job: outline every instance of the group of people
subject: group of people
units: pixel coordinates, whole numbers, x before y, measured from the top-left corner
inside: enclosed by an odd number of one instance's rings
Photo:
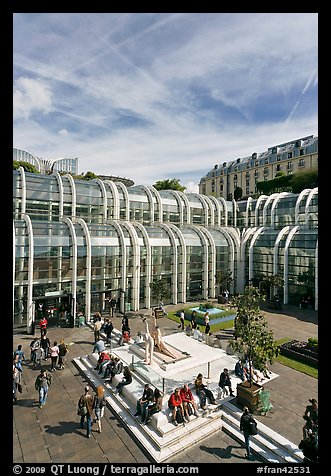
[[[253,364],[249,365],[248,359],[243,358],[238,360],[235,365],[234,371],[235,375],[243,381],[251,381],[258,384],[262,383],[264,379],[270,379],[270,376],[272,373],[269,368],[267,363],[265,363],[262,372],[255,368]]]
[[[80,418],[80,425],[81,429],[84,429],[85,420],[86,418],[86,437],[90,438],[92,429],[92,425],[95,421],[97,424],[97,430],[100,434],[102,430],[101,420],[104,413],[104,408],[106,404],[104,393],[104,389],[101,385],[96,387],[95,393],[94,397],[90,392],[90,387],[88,386],[85,387],[84,392],[79,399],[78,403],[77,414]],[[93,413],[94,411],[95,418],[93,422]]]

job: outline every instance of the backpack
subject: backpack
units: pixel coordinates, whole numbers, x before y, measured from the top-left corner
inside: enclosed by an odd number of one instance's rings
[[[252,418],[249,422],[249,432],[251,436],[257,435],[257,422]]]

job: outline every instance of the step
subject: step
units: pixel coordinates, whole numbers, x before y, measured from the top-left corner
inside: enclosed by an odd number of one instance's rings
[[[84,358],[74,359],[75,364],[84,375],[93,387],[103,384],[105,388],[105,395],[107,404],[118,416],[121,419],[133,436],[140,443],[155,462],[161,462],[183,451],[197,442],[219,430],[222,426],[221,412],[219,408],[215,408],[205,413],[205,416],[198,418],[191,415],[190,422],[176,427],[166,419],[160,427],[156,427],[151,425],[143,425],[132,415],[135,411],[135,402],[122,396],[114,395],[109,388],[110,386],[104,383],[94,369],[87,355]],[[139,383],[140,395],[141,397],[141,387]]]

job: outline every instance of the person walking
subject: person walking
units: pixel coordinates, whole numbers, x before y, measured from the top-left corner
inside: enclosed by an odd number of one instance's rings
[[[40,373],[37,377],[35,381],[35,389],[38,391],[39,395],[39,408],[41,408],[46,404],[49,388],[51,386],[52,380],[51,375],[46,372],[46,370],[42,369],[41,369]]]
[[[25,361],[26,363],[26,359],[25,354],[22,348],[22,347],[21,343],[14,352],[13,357],[16,358],[17,366],[20,371],[23,372],[22,366],[22,362]]]
[[[64,339],[61,339],[58,347],[59,349],[59,355],[58,353],[59,359],[58,363],[59,367],[59,370],[61,370],[65,368],[65,364],[66,358],[67,353],[69,352],[68,345],[65,344]]]
[[[41,333],[41,338],[44,334],[45,336],[47,332],[47,326],[48,322],[46,318],[43,316],[40,320],[39,324]]]
[[[54,341],[53,345],[50,349],[51,364],[51,368],[50,370],[51,372],[56,370],[56,365],[58,360],[59,352],[59,348],[57,344],[57,341]]]
[[[243,413],[240,420],[240,431],[243,431],[244,436],[245,440],[246,453],[245,458],[249,459],[250,460],[251,459],[250,444],[250,436],[254,434],[256,434],[256,429],[253,433],[251,428],[252,426],[256,428],[257,424],[253,417],[249,412],[248,406],[244,406],[243,411]]]
[[[104,408],[106,404],[106,402],[104,394],[104,389],[101,385],[96,387],[96,395],[94,396],[93,405],[93,409],[95,413],[95,416],[98,427],[97,431],[98,431],[100,434],[102,430],[101,425],[101,418],[103,417],[104,413]]]
[[[21,384],[21,373],[15,363],[15,359],[13,359],[13,404],[16,404],[17,402],[17,393],[18,391],[22,391]]]
[[[184,311],[183,309],[180,313],[180,323],[178,327],[178,330],[180,327],[182,331],[184,331],[185,325],[185,316]]]
[[[304,440],[309,439],[309,435],[312,433],[318,434],[318,405],[317,400],[312,398],[313,399],[309,399],[310,405],[307,405],[304,413],[303,417],[306,422],[303,428],[303,438]]]
[[[40,344],[42,351],[42,358],[43,360],[47,360],[50,346],[50,342],[49,338],[45,335],[43,335],[41,339]]]
[[[40,340],[38,337],[34,337],[32,341],[30,343],[30,363],[34,366],[32,367],[36,367],[37,363],[37,352],[36,352],[40,347]]]
[[[80,398],[78,402],[78,414],[80,417],[80,427],[84,430],[84,422],[86,416],[87,430],[86,437],[90,439],[91,433],[93,406],[94,398],[89,392],[91,387],[86,386],[84,390],[84,394]]]

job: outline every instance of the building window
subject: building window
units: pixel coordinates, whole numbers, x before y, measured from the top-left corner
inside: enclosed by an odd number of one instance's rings
[[[304,149],[300,149],[300,156],[303,156],[304,154]]]
[[[276,154],[277,152],[277,147],[273,147],[272,150],[272,154]]]
[[[246,179],[246,186],[248,186],[249,188],[250,180],[248,179]]]
[[[264,161],[264,162],[266,166],[269,162],[269,158],[267,156]]]
[[[281,164],[277,164],[276,167],[276,171],[280,171],[281,169]]]
[[[220,185],[220,190],[222,193],[223,189],[223,185]]]
[[[245,191],[247,197],[248,194],[249,196],[249,187],[246,187],[246,193]]]
[[[292,162],[288,162],[287,166],[287,170],[292,170],[293,166]]]
[[[263,171],[264,175],[268,175],[269,173],[269,168],[267,167],[265,167]]]
[[[277,156],[276,160],[279,161],[281,161],[281,155],[277,155]]]
[[[254,175],[256,177],[260,176],[259,175],[259,171],[257,170],[255,170]]]
[[[288,159],[292,158],[292,152],[288,152]]]
[[[237,174],[234,174],[233,178],[235,182],[237,179]]]
[[[255,166],[259,166],[259,162],[257,159],[255,162]]]
[[[305,160],[303,159],[299,159],[299,164],[298,162],[299,167],[304,167],[305,165]]]
[[[224,180],[223,182],[223,178],[221,178],[219,182],[221,183],[219,184],[223,184]]]

